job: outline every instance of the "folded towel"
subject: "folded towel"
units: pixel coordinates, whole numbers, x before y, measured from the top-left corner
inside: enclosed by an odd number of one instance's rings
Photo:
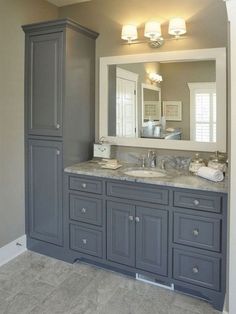
[[[224,178],[223,172],[219,170],[210,168],[208,167],[202,167],[198,169],[197,175],[204,178],[215,182],[219,182],[223,180]]]

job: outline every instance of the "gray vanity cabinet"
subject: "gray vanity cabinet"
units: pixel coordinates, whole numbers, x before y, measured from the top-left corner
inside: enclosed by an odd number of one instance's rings
[[[50,136],[62,136],[62,87],[63,55],[63,31],[46,34],[30,34],[27,44],[28,56],[28,65],[27,69],[28,75],[27,101],[28,109],[28,130],[29,134]]]
[[[130,266],[135,266],[135,206],[124,203],[118,202],[108,201],[107,204],[107,258],[112,261],[122,264]]]
[[[61,142],[51,141],[29,140],[28,171],[28,182],[29,192],[28,205],[30,209],[29,214],[29,223],[28,230],[30,237],[58,245],[62,245],[62,192],[62,146]]]
[[[145,207],[143,206],[137,206],[136,211],[136,268],[145,270],[153,273],[162,275],[167,276],[167,263],[168,241],[168,215],[167,211]]]
[[[120,202],[107,201],[107,258],[112,261],[129,266],[134,266],[139,269],[166,276],[167,274],[167,235],[168,229],[167,224],[168,220],[167,219],[168,215],[166,211],[140,206],[136,206]]]

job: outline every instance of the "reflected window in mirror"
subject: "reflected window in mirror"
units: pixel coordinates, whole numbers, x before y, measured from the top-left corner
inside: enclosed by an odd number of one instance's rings
[[[191,123],[191,140],[201,142],[216,142],[216,125],[217,115],[216,106],[217,102],[216,95],[216,83],[212,82],[206,83],[200,82],[198,83],[190,83],[188,84],[190,91],[190,109],[191,115],[190,119]]]

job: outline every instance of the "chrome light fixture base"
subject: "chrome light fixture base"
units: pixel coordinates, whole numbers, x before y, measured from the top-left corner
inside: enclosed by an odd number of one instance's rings
[[[164,43],[164,38],[162,37],[160,37],[154,40],[149,41],[149,46],[152,48],[157,48],[161,47]]]

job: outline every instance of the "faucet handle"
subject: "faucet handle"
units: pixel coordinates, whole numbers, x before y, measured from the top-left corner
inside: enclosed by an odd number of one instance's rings
[[[160,168],[163,170],[165,170],[165,167],[166,161],[163,159],[162,158]]]
[[[146,156],[145,155],[141,155],[139,159],[139,160],[141,163],[141,167],[144,168],[146,164]]]

